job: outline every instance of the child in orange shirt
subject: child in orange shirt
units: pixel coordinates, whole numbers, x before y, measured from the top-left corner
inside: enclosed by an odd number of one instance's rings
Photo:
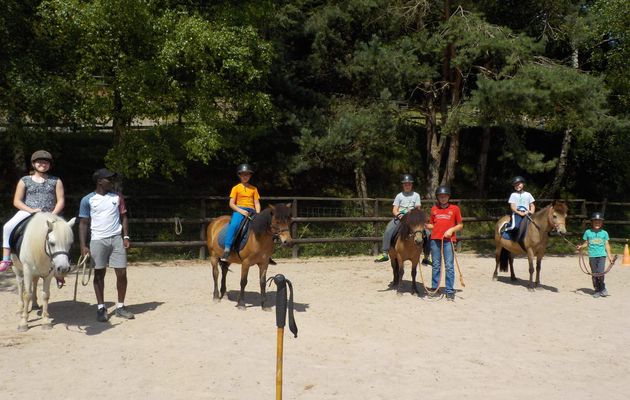
[[[261,212],[260,197],[257,188],[249,183],[250,178],[254,172],[249,164],[240,164],[237,169],[237,174],[241,182],[233,187],[230,194],[229,207],[234,211],[229,224],[225,239],[224,253],[220,259],[221,261],[228,262],[229,255],[238,229],[241,223],[244,218],[250,218],[253,214]]]

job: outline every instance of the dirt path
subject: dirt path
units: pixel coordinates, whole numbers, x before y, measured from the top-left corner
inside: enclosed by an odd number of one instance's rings
[[[392,275],[388,265],[374,264],[370,258],[283,259],[268,275],[281,272],[294,282],[299,337],[295,340],[287,329],[284,348],[284,399],[602,399],[627,399],[630,395],[630,268],[615,267],[606,278],[611,297],[592,299],[590,279],[579,271],[576,257],[549,257],[543,262],[542,287],[532,294],[525,289],[523,280],[512,284],[504,273],[497,282],[490,281],[495,261],[470,255],[459,256],[467,286],[457,293],[456,302],[414,297],[408,292],[401,296],[386,289]],[[55,325],[51,331],[42,331],[38,317],[32,313],[29,332],[17,334],[16,297],[12,273],[0,274],[0,393],[2,399],[86,399],[105,396],[110,399],[274,399],[276,335],[274,312],[262,312],[259,306],[257,268],[250,270],[246,312],[235,308],[240,268],[233,266],[228,278],[228,298],[217,304],[212,303],[210,264],[185,261],[166,264],[142,264],[129,267],[128,306],[137,316],[130,322],[112,316],[109,324],[96,323],[93,288],[79,285],[78,302],[72,302],[74,277],[66,288],[52,290],[51,314]],[[106,296],[111,313],[115,296],[114,273],[107,273]],[[526,278],[526,260],[516,259],[517,277]],[[267,294],[275,304],[275,286]],[[409,270],[404,283],[410,289]],[[429,268],[423,267],[425,278],[429,278]]]

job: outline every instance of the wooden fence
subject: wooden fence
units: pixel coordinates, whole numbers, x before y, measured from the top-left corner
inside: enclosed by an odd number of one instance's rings
[[[293,240],[292,254],[293,258],[298,258],[301,245],[321,243],[344,243],[363,242],[372,243],[372,253],[377,254],[382,236],[347,237],[298,237],[298,225],[303,224],[326,224],[330,223],[373,224],[376,232],[378,227],[391,219],[390,213],[392,198],[343,198],[321,197],[263,197],[261,202],[291,202],[293,222],[291,229]],[[206,258],[206,226],[213,219],[207,212],[209,202],[219,203],[226,214],[228,197],[218,196],[187,198],[187,200],[199,200],[199,217],[130,218],[130,224],[172,224],[175,228],[190,224],[199,226],[199,240],[151,241],[132,242],[134,247],[162,248],[169,247],[199,247],[199,258]],[[606,220],[606,225],[630,225],[626,211],[630,203],[587,201],[583,199],[572,199],[568,201],[571,210],[580,210],[569,214],[569,219],[578,222],[579,231],[568,233],[573,236],[580,235],[589,222],[589,211],[606,211],[606,207],[622,207],[623,220]],[[307,202],[324,203],[328,202],[341,203],[349,202],[357,206],[362,205],[362,216],[301,216],[301,205]],[[477,204],[491,210],[508,210],[506,199],[453,199],[452,202],[464,208],[470,205]],[[497,212],[482,216],[464,216],[463,219],[466,224],[496,221],[505,212]],[[490,231],[488,234],[474,235],[462,235],[457,238],[461,241],[489,240],[494,237]],[[618,238],[613,237],[610,242],[627,242],[627,238]],[[544,205],[552,200],[540,199],[537,204]],[[425,204],[432,204],[432,199],[424,199]],[[159,201],[159,196],[151,199]]]

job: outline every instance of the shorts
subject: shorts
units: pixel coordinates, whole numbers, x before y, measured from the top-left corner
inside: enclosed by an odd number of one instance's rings
[[[90,245],[90,253],[92,260],[95,269],[103,269],[108,266],[115,268],[126,268],[127,262],[126,250],[123,244],[123,240],[121,235],[117,235],[109,238],[95,240],[91,240]]]

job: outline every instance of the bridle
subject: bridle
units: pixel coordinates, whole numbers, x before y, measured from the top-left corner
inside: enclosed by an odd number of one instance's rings
[[[275,224],[271,224],[268,232],[272,235],[274,241],[279,240],[280,238],[280,234],[291,231],[288,227],[289,225],[288,223],[287,228],[281,228],[277,225]]]
[[[60,255],[66,255],[69,259],[69,252],[66,250],[62,250],[54,251],[53,253],[51,246],[49,238],[50,233],[53,231],[52,226],[56,221],[54,221],[48,229],[44,245],[44,249],[46,254],[50,257],[51,261],[57,256]]]
[[[558,232],[558,227],[559,229],[560,224],[554,222],[553,219],[553,215],[554,209],[552,205],[547,213],[547,218],[549,225],[553,227],[549,232],[553,232],[554,231]],[[537,224],[530,214],[528,214],[527,217],[534,226],[540,231],[542,231],[541,227]]]

